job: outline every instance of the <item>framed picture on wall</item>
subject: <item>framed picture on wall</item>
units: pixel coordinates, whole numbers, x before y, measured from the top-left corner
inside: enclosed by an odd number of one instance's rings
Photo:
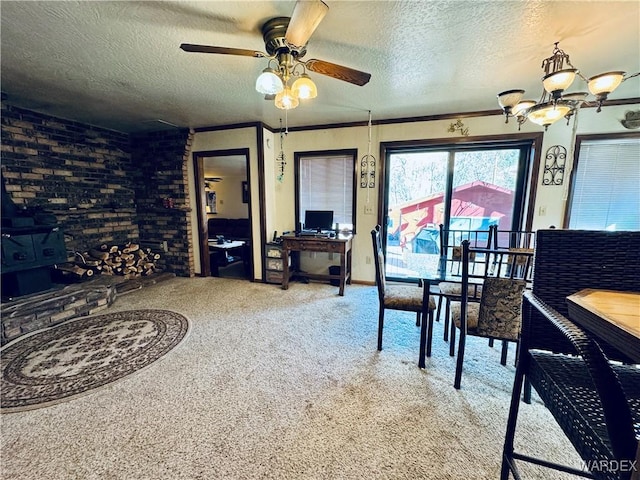
[[[246,181],[242,181],[242,202],[244,203],[248,203],[249,199],[248,182]]]
[[[217,212],[217,205],[216,192],[214,191],[208,191],[207,194],[207,212],[210,213],[216,214]]]

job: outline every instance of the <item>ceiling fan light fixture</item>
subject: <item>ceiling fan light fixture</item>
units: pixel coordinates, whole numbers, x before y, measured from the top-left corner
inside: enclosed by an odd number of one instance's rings
[[[299,100],[287,85],[283,90],[276,95],[275,100],[275,104],[277,108],[285,110],[295,109],[299,104]]]
[[[303,73],[295,80],[291,88],[293,94],[300,99],[311,99],[317,97],[317,88],[315,84],[307,74]]]
[[[283,81],[276,71],[271,68],[267,67],[262,72],[258,77],[256,81],[256,89],[259,93],[266,94],[277,94],[283,91],[284,87]]]

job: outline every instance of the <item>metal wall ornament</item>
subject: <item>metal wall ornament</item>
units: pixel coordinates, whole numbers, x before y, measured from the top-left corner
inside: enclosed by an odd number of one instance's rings
[[[376,162],[376,158],[371,153],[371,130],[372,128],[371,111],[369,111],[368,130],[368,153],[362,157],[360,161],[360,184],[361,188],[375,188]]]
[[[451,123],[448,129],[448,132],[453,133],[457,131],[459,131],[462,136],[468,136],[469,134],[469,128],[465,126],[463,122],[459,119],[454,123]]]
[[[278,173],[277,178],[278,182],[282,183],[284,179],[284,175],[286,163],[286,157],[284,153],[283,147],[284,139],[284,135],[288,133],[288,130],[283,132],[282,125],[282,119],[280,119],[280,152],[276,159],[276,164],[278,169]]]
[[[373,155],[367,154],[361,158],[360,164],[361,168],[360,176],[361,188],[375,188],[375,174],[376,160]]]
[[[562,146],[556,145],[548,148],[545,158],[544,172],[543,174],[542,185],[562,185],[563,183],[565,167],[567,155],[567,150]]]

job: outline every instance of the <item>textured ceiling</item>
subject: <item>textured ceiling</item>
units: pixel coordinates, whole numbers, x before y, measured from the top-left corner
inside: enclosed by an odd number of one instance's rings
[[[255,79],[268,61],[249,57],[188,53],[178,49],[181,42],[265,51],[259,27],[274,16],[291,16],[295,1],[133,2],[1,1],[1,87],[9,103],[45,113],[125,132],[162,129],[171,124],[186,128],[261,121],[274,128],[285,114],[254,90]],[[640,2],[556,1],[359,1],[325,0],[330,10],[309,41],[305,59],[316,58],[372,73],[370,84],[360,87],[311,72],[319,90],[318,97],[289,112],[289,127],[367,120],[370,109],[374,120],[498,109],[495,93],[512,88],[525,88],[528,97],[537,100],[541,92],[541,61],[550,55],[555,41],[570,55],[572,62],[586,77],[610,70],[640,71]],[[611,98],[640,97],[640,76],[624,83]]]

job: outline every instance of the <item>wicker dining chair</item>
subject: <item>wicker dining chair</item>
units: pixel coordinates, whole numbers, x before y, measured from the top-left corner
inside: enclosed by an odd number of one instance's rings
[[[385,271],[385,260],[381,237],[381,228],[379,224],[371,231],[376,277],[376,282],[379,300],[379,312],[377,349],[382,351],[382,345],[385,309],[413,312],[416,312],[416,325],[420,327],[421,321],[427,320],[430,329],[432,328],[434,312],[436,308],[435,300],[423,286],[409,285],[410,284],[391,285],[387,283]]]
[[[603,340],[588,333],[571,321],[566,298],[585,288],[639,292],[640,257],[636,253],[640,242],[640,232],[564,230],[554,229],[537,231],[532,290],[524,294],[521,341],[504,443],[501,480],[507,480],[512,473],[515,478],[522,478],[518,469],[519,462],[527,462],[589,478],[616,480],[633,478],[631,469],[612,468],[623,465],[630,466],[636,461],[636,475],[640,466],[640,366]],[[523,391],[527,402],[527,382],[534,388],[583,461],[580,466],[560,465],[540,455],[534,457],[527,452],[534,449],[523,443],[515,450],[516,425],[521,407],[520,396]]]

